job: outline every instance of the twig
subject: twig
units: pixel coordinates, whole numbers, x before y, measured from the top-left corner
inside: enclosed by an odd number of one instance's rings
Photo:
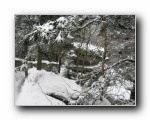
[[[47,97],[41,87],[38,82],[36,82],[44,95],[51,104],[52,106],[52,103]]]
[[[131,59],[126,58],[126,59],[121,60],[115,63],[110,67],[106,68],[105,71],[114,67],[115,67],[115,66],[127,61],[130,62],[134,63],[136,61]]]
[[[64,77],[61,77],[63,80],[71,90],[79,92],[79,91],[72,89],[70,85],[62,78]]]
[[[88,22],[82,26],[81,27],[77,27],[77,28],[71,31],[71,32],[75,32],[76,31],[84,28],[90,24],[94,23],[92,22],[96,22],[101,21],[97,18],[94,19]]]

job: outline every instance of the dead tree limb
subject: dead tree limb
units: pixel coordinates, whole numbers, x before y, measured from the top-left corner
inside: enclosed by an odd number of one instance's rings
[[[100,19],[98,18],[96,18],[86,23],[82,26],[81,27],[77,27],[76,29],[71,30],[71,32],[74,32],[82,29],[86,27],[94,22],[100,22]]]
[[[67,105],[69,104],[69,100],[66,98],[64,96],[53,93],[49,93],[51,94],[47,94],[47,95],[52,97],[56,99],[61,101]]]
[[[39,87],[46,98],[51,104],[52,106],[52,102],[49,100],[44,92],[38,82],[36,82]]]
[[[115,63],[111,66],[105,69],[105,71],[110,69],[122,63],[127,61],[133,63],[135,63],[135,60],[130,59],[126,58],[126,59],[121,60]]]
[[[130,59],[126,58],[126,59],[121,60],[115,63],[111,66],[104,69],[104,71],[110,70],[110,69],[114,67],[127,61],[133,63],[135,63],[135,60]],[[98,71],[95,71],[94,74],[97,76],[97,80],[102,74],[102,70]],[[94,73],[92,72],[88,74],[92,74]]]

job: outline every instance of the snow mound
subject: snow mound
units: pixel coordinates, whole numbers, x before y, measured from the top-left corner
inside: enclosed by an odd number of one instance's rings
[[[40,106],[40,105],[44,106],[51,105],[66,105],[61,101],[47,95],[53,93],[64,97],[69,100],[72,94],[77,91],[81,91],[81,87],[76,84],[75,81],[65,78],[59,75],[57,75],[51,72],[47,72],[44,70],[39,71],[34,68],[30,69],[29,70],[29,75],[27,79],[26,79],[23,88],[22,86],[22,90],[16,102],[16,105],[25,106],[29,106],[36,105]]]
[[[112,97],[116,100],[120,99],[129,100],[130,98],[131,91],[130,90],[126,90],[123,86],[111,86],[107,87],[107,89],[106,94]]]

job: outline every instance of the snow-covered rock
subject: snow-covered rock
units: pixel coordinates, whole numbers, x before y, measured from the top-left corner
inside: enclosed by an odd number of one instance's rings
[[[131,91],[126,89],[122,86],[110,86],[108,87],[107,88],[106,95],[110,96],[116,100],[120,99],[129,100],[130,98]]]
[[[79,98],[80,94],[80,92],[76,92],[72,94],[71,99],[76,100]]]
[[[49,94],[54,93],[61,96],[69,100],[72,94],[77,91],[81,91],[80,85],[79,87],[75,82],[75,81],[67,79],[62,77],[63,76],[57,75],[51,72],[47,72],[44,70],[39,71],[34,68],[31,69],[29,69],[29,75],[27,79],[26,79],[23,87],[22,88],[21,93],[20,93],[18,98],[16,102],[16,105],[26,106],[35,105],[63,105],[65,104],[61,101],[49,96],[46,95]]]

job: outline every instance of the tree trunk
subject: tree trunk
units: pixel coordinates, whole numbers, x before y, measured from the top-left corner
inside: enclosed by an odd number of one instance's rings
[[[37,63],[37,70],[41,70],[42,66],[42,61],[41,50],[40,46],[38,46],[38,50]]]
[[[107,42],[107,28],[106,26],[104,33],[104,50],[102,64],[102,76],[105,77],[105,68],[104,68],[106,60],[106,56],[107,50],[106,52]]]
[[[59,59],[58,64],[59,62],[58,67],[58,73],[60,73],[61,67],[61,62],[62,56],[60,56]]]
[[[77,82],[79,78],[78,72],[79,74],[79,59],[81,55],[80,56],[80,52],[79,52],[81,49],[82,45],[84,41],[84,39],[82,39],[81,44],[78,49],[79,51],[77,52],[76,65],[76,69],[77,73],[76,78]]]
[[[28,70],[29,69],[25,70],[25,78],[29,77],[28,76]]]
[[[133,63],[135,63],[135,60],[130,59],[126,58],[126,59],[121,60],[115,63],[110,67],[106,68],[105,71],[110,69],[118,65],[127,61]]]

